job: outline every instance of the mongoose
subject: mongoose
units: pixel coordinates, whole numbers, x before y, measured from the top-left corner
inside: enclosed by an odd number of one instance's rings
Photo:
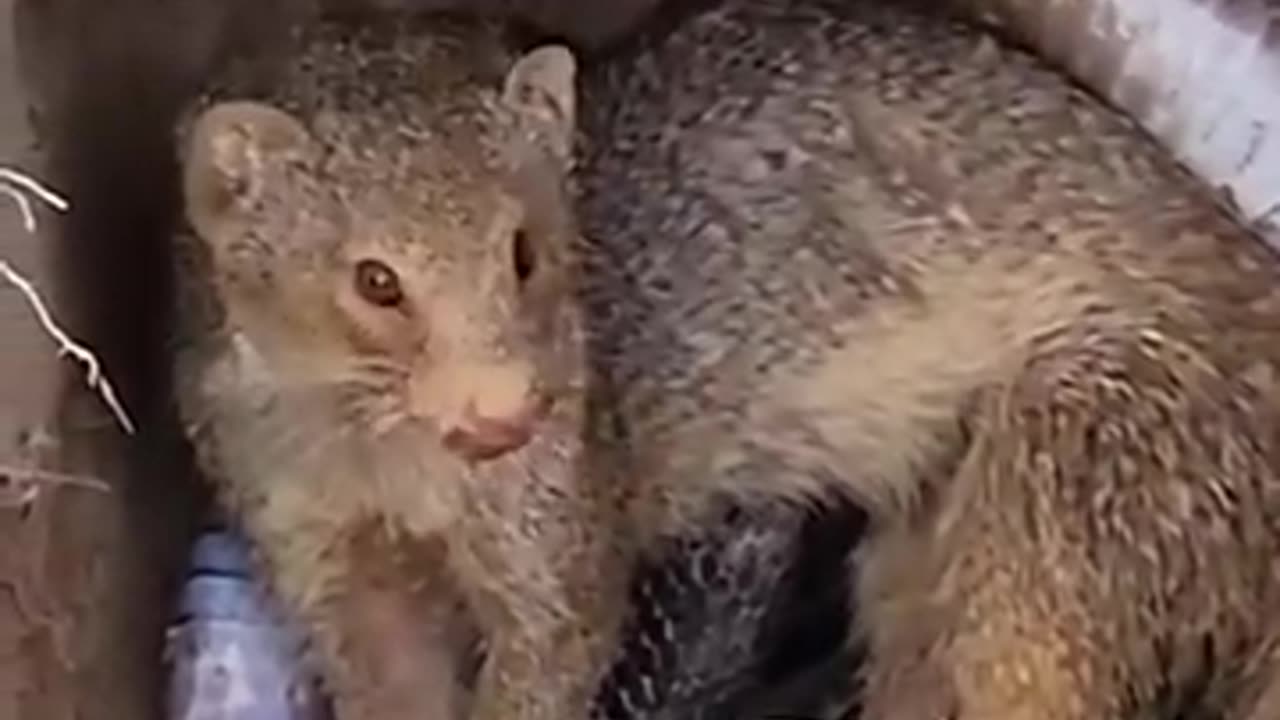
[[[1280,575],[1280,271],[1273,253],[1216,205],[1214,197],[1135,126],[1029,56],[909,0],[724,0],[584,71],[578,107],[584,146],[579,168],[585,313],[591,363],[610,385],[623,472],[644,480],[647,493],[632,506],[635,534],[681,533],[700,522],[704,502],[728,496],[746,503],[846,498],[869,512],[870,534],[858,551],[856,623],[868,651],[859,689],[866,718],[1057,720],[1200,715],[1260,719],[1280,715]],[[755,472],[765,462],[784,471]]]
[[[594,704],[612,718],[641,718],[732,701],[761,677],[783,676],[768,638],[841,614],[831,596],[813,597],[802,622],[783,607],[785,592],[807,568],[794,560],[809,523],[802,512],[777,507],[698,528],[633,576],[612,576],[587,560],[612,538],[608,486],[559,475],[592,461],[574,454],[581,374],[568,242],[575,230],[561,185],[574,109],[566,90],[574,68],[559,50],[538,49],[517,61],[497,24],[472,15],[348,11],[311,26],[272,55],[247,57],[218,80],[183,125],[184,202],[190,230],[177,237],[184,306],[177,368],[179,405],[202,463],[264,552],[278,589],[311,626],[342,717],[464,714],[472,664],[488,654],[477,634],[566,631],[633,585],[638,617],[629,626]],[[574,637],[528,639],[536,660],[499,682],[496,662],[479,694],[491,698],[497,685],[526,718],[571,702],[541,687],[551,673],[563,673],[567,695],[592,686],[596,647],[608,647],[608,623],[594,622],[590,648],[560,647]],[[518,416],[529,383],[561,411],[536,433],[520,418],[470,419],[468,403],[493,403],[498,412]],[[583,568],[594,587],[567,599],[550,583]],[[798,664],[829,652],[821,641],[780,658]],[[471,627],[471,606],[481,607],[483,633]],[[450,455],[474,456],[470,468]]]
[[[582,341],[570,281],[575,226],[565,185],[574,107],[572,54],[556,44],[514,53],[500,25],[459,15],[352,14],[304,22],[278,54],[246,59],[215,81],[180,129],[186,230],[177,237],[182,309],[175,363],[180,411],[202,466],[261,550],[273,584],[310,631],[340,719],[472,718],[486,720],[581,718],[605,661],[612,589],[626,584],[611,576],[612,535],[594,531],[618,503],[610,483],[594,483],[582,445]],[[481,652],[484,659],[469,696],[469,662]]]

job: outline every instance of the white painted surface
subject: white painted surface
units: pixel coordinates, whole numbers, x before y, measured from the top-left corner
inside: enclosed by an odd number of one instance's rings
[[[1146,85],[1156,96],[1148,108],[1126,108],[1198,174],[1213,185],[1229,188],[1245,220],[1264,228],[1268,225],[1271,239],[1280,240],[1280,126],[1280,35],[1269,49],[1262,44],[1267,24],[1248,30],[1229,24],[1214,12],[1214,4],[1187,0],[1097,0],[1091,9],[1091,22],[1110,16],[1128,50],[1118,76],[1109,91],[1114,94],[1124,83],[1137,81]],[[1280,28],[1280,6],[1271,19]]]
[[[1280,249],[1280,3],[1275,0],[957,0],[960,6],[984,19],[1002,25],[1138,121],[1198,176],[1230,197],[1242,219]]]

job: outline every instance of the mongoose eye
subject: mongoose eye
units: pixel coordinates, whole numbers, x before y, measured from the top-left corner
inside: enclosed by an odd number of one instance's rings
[[[522,229],[514,233],[512,241],[512,259],[515,273],[518,281],[522,283],[528,280],[535,270],[537,260],[534,245],[527,232]]]
[[[381,307],[394,307],[403,300],[403,293],[398,276],[391,268],[381,261],[366,259],[358,262],[355,268],[355,287],[358,294],[368,302]]]

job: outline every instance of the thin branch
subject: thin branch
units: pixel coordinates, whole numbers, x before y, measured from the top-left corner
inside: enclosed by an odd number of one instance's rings
[[[23,217],[24,229],[29,233],[34,233],[37,228],[35,215],[28,194],[33,195],[48,205],[60,211],[67,211],[70,206],[67,200],[29,176],[11,168],[0,166],[0,190],[17,204]]]
[[[129,434],[135,434],[136,428],[117,396],[112,385],[102,372],[100,361],[89,349],[72,339],[55,320],[33,284],[5,260],[0,260],[0,275],[22,293],[43,329],[57,343],[59,356],[70,356],[84,367],[87,385],[97,392],[112,412],[123,429]],[[36,219],[31,200],[32,196],[59,211],[66,211],[70,204],[56,193],[25,174],[11,168],[0,166],[0,192],[14,201],[22,214],[24,227],[29,234],[36,231]]]
[[[35,427],[21,434],[19,459],[18,463],[0,463],[0,508],[10,509],[17,508],[25,512],[39,497],[44,488],[61,486],[107,493],[111,492],[110,486],[96,477],[49,470],[35,466],[43,452],[57,448],[57,441],[42,427]]]
[[[0,463],[0,478],[6,478],[10,480],[25,481],[78,487],[99,492],[110,493],[110,487],[103,481],[93,477],[32,468],[26,468]]]

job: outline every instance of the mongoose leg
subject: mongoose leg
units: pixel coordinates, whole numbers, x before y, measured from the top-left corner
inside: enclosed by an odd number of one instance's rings
[[[443,570],[443,548],[388,538],[381,528],[370,527],[347,537],[344,545],[331,549],[333,574],[324,588],[289,582],[301,576],[287,572],[277,574],[278,590],[309,626],[338,720],[446,720],[465,717],[465,696],[458,666],[475,632],[460,599]],[[273,542],[264,546],[276,554],[287,545]],[[285,567],[300,567],[296,558]],[[272,560],[277,565],[284,559],[277,556]]]
[[[577,689],[575,681],[565,674],[564,669],[581,667],[576,660],[567,655],[547,654],[544,649],[554,648],[558,643],[552,638],[506,633],[493,639],[477,683],[475,707],[468,720],[555,720],[559,718],[584,718],[585,686]]]
[[[544,481],[493,483],[483,487],[448,540],[450,563],[482,628],[486,629],[485,658],[478,675],[468,720],[584,720],[614,646],[625,604],[625,575],[630,567],[614,533],[601,531],[616,522],[597,515],[599,504],[577,485],[579,476],[556,463],[581,456],[576,448],[540,449],[535,467]]]
[[[475,699],[467,720],[584,720],[587,716],[591,696],[603,671],[612,634],[605,635],[589,621],[590,615],[567,607],[568,611],[554,622],[545,618],[536,623],[511,625],[489,637],[485,660],[476,683]]]
[[[335,616],[339,623],[342,671],[347,689],[341,696],[351,707],[339,720],[390,720],[445,720],[465,717],[465,697],[459,675],[473,629],[460,600],[444,573],[442,552],[400,553],[396,547],[387,547],[388,563],[369,562],[376,554],[360,556],[359,566],[353,565],[336,601]]]
[[[1162,655],[1195,647],[1210,633],[1226,638],[1245,625],[1266,584],[1267,563],[1222,563],[1263,527],[1258,502],[1248,498],[1232,504],[1219,483],[1227,479],[1239,489],[1274,484],[1274,474],[1250,438],[1240,407],[1229,402],[1229,383],[1191,349],[1147,328],[1088,335],[1038,353],[1015,378],[981,390],[965,432],[970,441],[952,476],[940,486],[920,525],[908,521],[879,537],[866,573],[862,605],[870,649],[864,715],[879,720],[1076,720],[1131,717],[1135,706],[1151,706],[1165,681],[1185,686],[1201,668],[1172,666]],[[1219,532],[1190,531],[1193,523],[1210,521],[1210,512],[1220,515]]]

